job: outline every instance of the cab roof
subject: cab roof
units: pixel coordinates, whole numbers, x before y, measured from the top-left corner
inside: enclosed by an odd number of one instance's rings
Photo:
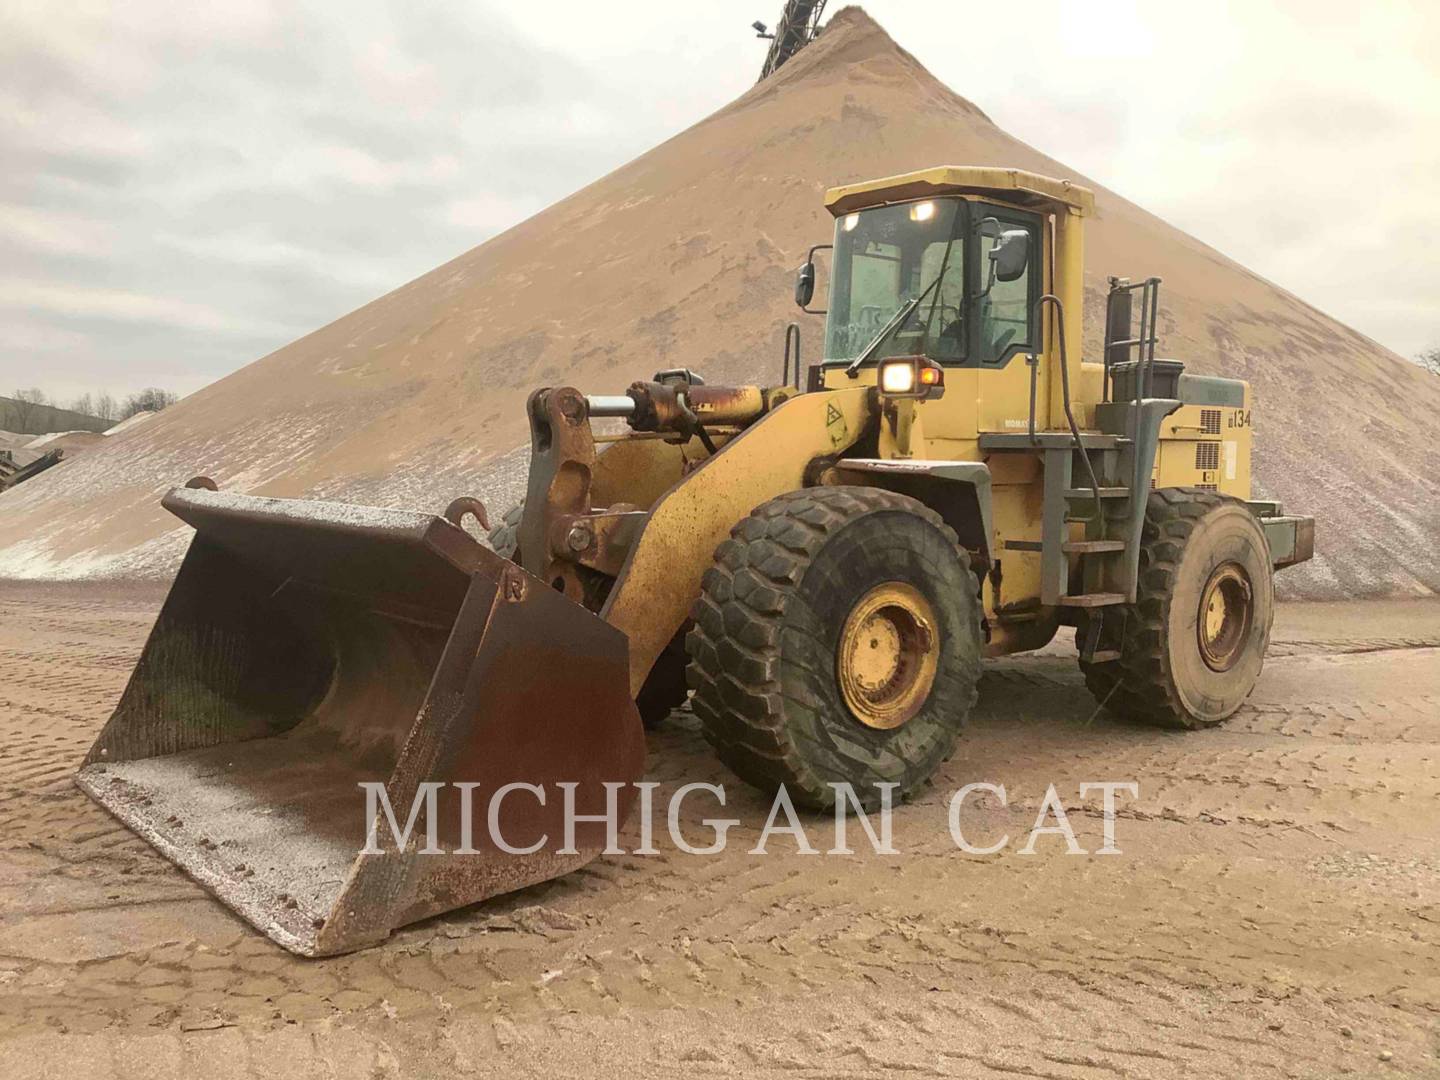
[[[1081,216],[1087,216],[1094,211],[1094,192],[1068,180],[1058,180],[1016,169],[968,166],[938,166],[923,170],[829,189],[825,196],[825,207],[835,216],[870,207],[921,198],[960,194],[982,194],[1034,209],[1054,211],[1064,207]]]

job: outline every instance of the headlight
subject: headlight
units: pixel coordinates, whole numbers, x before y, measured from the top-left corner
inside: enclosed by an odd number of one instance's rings
[[[916,368],[913,361],[901,361],[882,364],[880,372],[880,385],[882,392],[895,395],[910,394],[916,387]]]
[[[944,371],[937,363],[925,357],[894,358],[881,363],[878,384],[881,394],[891,397],[905,397],[919,399],[932,399],[941,397],[944,392]]]

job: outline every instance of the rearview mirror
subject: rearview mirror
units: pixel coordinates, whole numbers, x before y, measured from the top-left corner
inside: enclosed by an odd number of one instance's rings
[[[815,267],[813,262],[807,261],[798,268],[794,288],[794,297],[796,305],[804,310],[813,298],[815,282]]]
[[[812,314],[827,314],[826,310],[813,309],[808,306],[813,299],[816,282],[816,272],[814,257],[819,250],[833,250],[833,244],[814,245],[807,254],[806,261],[797,269],[794,291],[795,304],[806,312]]]
[[[1028,250],[1029,232],[1023,229],[1007,229],[1002,231],[988,254],[992,267],[992,280],[1003,282],[1012,282],[1018,279],[1024,274],[1028,260]]]

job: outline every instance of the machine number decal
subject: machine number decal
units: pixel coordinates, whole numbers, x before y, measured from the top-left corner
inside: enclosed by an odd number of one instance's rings
[[[1251,421],[1250,410],[1246,409],[1240,409],[1230,413],[1227,426],[1230,428],[1245,428],[1250,426]]]
[[[847,441],[848,429],[843,411],[833,402],[827,403],[825,421],[828,435],[833,447],[838,448]]]

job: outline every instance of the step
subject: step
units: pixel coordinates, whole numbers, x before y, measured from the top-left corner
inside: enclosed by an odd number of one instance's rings
[[[1097,649],[1087,657],[1082,655],[1082,660],[1088,663],[1102,663],[1117,660],[1122,656],[1120,650],[1112,649]]]
[[[1074,437],[1069,431],[1037,431],[1033,437],[1026,432],[981,432],[978,436],[979,448],[983,451],[1010,451],[1033,452],[1038,449],[1049,450],[1077,450]],[[1081,439],[1086,448],[1093,451],[1110,450],[1118,448],[1126,437],[1104,432],[1081,432]]]
[[[1126,604],[1126,595],[1119,593],[1093,593],[1087,594],[1063,596],[1059,600],[1060,606],[1088,608]]]
[[[1067,541],[1062,543],[1061,548],[1063,552],[1073,554],[1080,554],[1114,552],[1124,551],[1127,545],[1124,540],[1083,540],[1081,541]]]
[[[1128,496],[1131,491],[1128,487],[1102,487],[1097,490],[1101,498],[1123,498]],[[1090,499],[1094,497],[1095,491],[1088,487],[1066,489],[1064,498],[1071,499]]]
[[[1063,541],[1060,549],[1066,554],[1079,554],[1117,552],[1126,550],[1126,543],[1122,540],[1084,540],[1080,541]],[[1005,549],[1032,552],[1043,552],[1043,542],[1027,540],[1007,540],[1004,544]]]

